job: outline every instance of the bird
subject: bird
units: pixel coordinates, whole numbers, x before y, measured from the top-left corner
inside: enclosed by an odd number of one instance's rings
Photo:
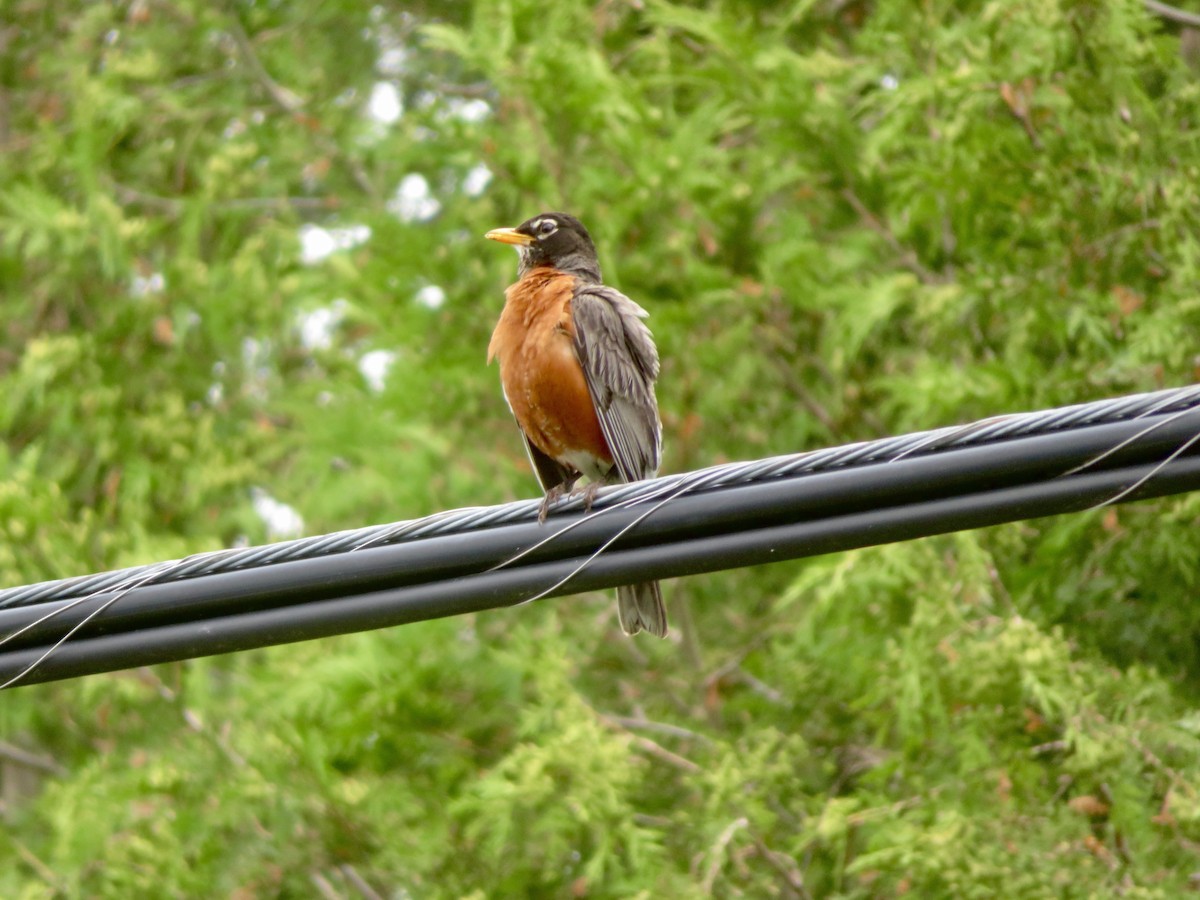
[[[493,228],[484,237],[515,247],[519,258],[517,281],[506,289],[504,306],[489,343],[486,361],[498,360],[503,394],[520,430],[530,462],[545,494],[538,519],[543,522],[555,500],[572,492],[579,477],[588,477],[587,505],[600,485],[655,478],[662,458],[662,430],[654,389],[661,365],[653,338],[644,321],[648,314],[641,306],[602,280],[597,253],[589,232],[577,218],[559,211],[536,215],[514,228]],[[617,588],[618,618],[623,631],[630,636],[642,631],[666,638],[668,625],[659,582],[649,581]]]

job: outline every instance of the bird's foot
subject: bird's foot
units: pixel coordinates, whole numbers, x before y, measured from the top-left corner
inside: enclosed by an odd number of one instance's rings
[[[538,517],[539,524],[544,524],[545,521],[551,508],[559,499],[571,493],[572,485],[565,483],[550,488],[546,493],[540,506]]]
[[[595,481],[591,481],[585,486],[572,491],[573,494],[581,494],[584,501],[585,513],[590,515],[593,503],[601,487],[603,486],[601,482]]]
[[[585,513],[591,513],[594,500],[603,484],[599,482],[590,482],[582,487],[575,487],[573,482],[560,484],[547,491],[540,506],[538,518],[539,524],[544,523],[552,506],[565,497],[570,498],[581,496],[584,503]]]

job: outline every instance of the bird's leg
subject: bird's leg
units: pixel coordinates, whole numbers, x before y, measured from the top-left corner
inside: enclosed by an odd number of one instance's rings
[[[605,484],[603,481],[591,480],[583,487],[573,487],[574,480],[569,484],[565,482],[553,489],[553,501],[565,496],[572,498],[580,495],[584,501],[585,512],[590,514],[592,510],[592,505],[600,489]],[[552,502],[551,496],[548,492],[544,506]]]
[[[539,524],[544,524],[552,505],[558,501],[566,492],[561,484],[553,487],[547,491],[540,506],[538,517]]]
[[[573,488],[578,476],[577,475],[547,490],[540,507],[538,517],[539,525],[544,523],[552,506],[564,496],[573,492]]]
[[[578,489],[572,493],[581,493],[585,504],[585,513],[590,514],[592,510],[593,503],[603,483],[599,481],[590,481],[583,489]]]

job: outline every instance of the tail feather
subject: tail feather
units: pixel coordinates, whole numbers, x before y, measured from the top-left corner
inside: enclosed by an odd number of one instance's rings
[[[619,621],[625,634],[633,635],[642,630],[664,639],[668,633],[667,618],[659,582],[653,581],[618,587],[617,592]]]

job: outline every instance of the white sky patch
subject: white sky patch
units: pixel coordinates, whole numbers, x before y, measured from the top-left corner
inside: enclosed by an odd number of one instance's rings
[[[374,393],[381,393],[385,387],[387,375],[397,356],[393,350],[372,350],[364,355],[359,360],[358,367],[366,382],[369,389]]]
[[[304,531],[304,520],[295,508],[272,497],[263,488],[255,487],[251,489],[254,510],[266,527],[268,540],[284,540],[301,536]]]
[[[242,339],[242,360],[246,375],[243,389],[248,396],[256,400],[265,401],[269,396],[268,385],[272,372],[271,366],[273,351],[271,340],[246,337]]]
[[[339,298],[332,301],[331,305],[300,313],[296,320],[302,346],[308,351],[327,350],[332,346],[334,332],[343,319],[348,305],[345,299]]]
[[[242,350],[243,364],[247,370],[256,371],[265,369],[270,359],[271,347],[269,340],[262,340],[252,337],[244,337],[242,343]]]
[[[430,310],[435,310],[439,309],[444,305],[446,298],[445,292],[440,286],[431,284],[419,289],[414,296],[414,301],[418,304]]]
[[[478,98],[467,98],[451,97],[444,101],[444,115],[449,118],[453,118],[466,123],[479,123],[486,119],[492,112],[491,106],[485,100]]]
[[[372,120],[384,125],[391,125],[400,119],[403,113],[403,101],[399,90],[395,84],[389,81],[379,81],[373,86],[371,94],[367,104],[367,113]]]
[[[339,228],[327,229],[311,223],[302,226],[299,230],[299,237],[301,245],[301,261],[306,264],[314,264],[323,260],[338,250],[353,248],[367,241],[371,235],[371,228],[366,225],[355,225]]]
[[[130,294],[136,298],[142,298],[160,293],[165,289],[166,284],[164,275],[158,271],[145,276],[135,274],[130,283]]]
[[[392,35],[382,31],[378,40],[380,52],[376,62],[376,69],[382,75],[394,77],[403,74],[407,66],[408,50]]]
[[[401,180],[393,196],[386,203],[388,211],[404,222],[426,221],[437,215],[442,206],[433,196],[427,179],[418,173],[410,173]]]
[[[462,183],[462,191],[469,197],[477,197],[483,194],[493,178],[491,170],[484,163],[479,163],[467,172]]]
[[[395,77],[404,73],[407,69],[408,51],[401,36],[412,31],[414,20],[411,13],[386,10],[381,6],[375,4],[370,11],[371,27],[366,30],[365,34],[373,36],[378,50],[376,69],[381,75]],[[398,20],[400,27],[399,31],[391,22]]]

